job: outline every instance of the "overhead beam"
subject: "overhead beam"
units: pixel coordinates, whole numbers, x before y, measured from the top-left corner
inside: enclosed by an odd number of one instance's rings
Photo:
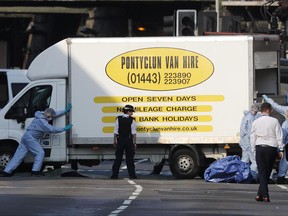
[[[59,13],[63,14],[67,13],[72,14],[84,14],[88,13],[89,8],[80,8],[62,7],[29,7],[18,6],[12,7],[5,7],[1,6],[0,9],[0,13],[5,14],[9,14],[13,13],[14,14],[25,14],[50,13]]]
[[[182,4],[189,5],[192,3],[212,3],[216,1],[214,0],[0,0],[0,6],[29,6],[33,7],[42,6],[47,7],[54,6],[77,7],[90,7],[107,6],[118,5],[116,6],[131,5],[137,5],[141,4],[143,5],[147,4],[151,5],[157,5],[161,4],[161,5],[165,4],[165,5],[169,4],[176,5]]]

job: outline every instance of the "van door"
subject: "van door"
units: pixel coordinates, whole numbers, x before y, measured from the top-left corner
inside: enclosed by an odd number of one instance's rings
[[[53,89],[56,89],[56,83],[42,83],[40,84],[38,83],[33,86],[15,101],[6,114],[5,117],[9,122],[9,138],[12,139],[19,140],[20,142],[22,136],[34,118],[35,111],[44,111],[46,108],[55,106],[56,102],[55,101],[55,97],[53,97]],[[49,157],[51,152],[51,148],[52,144],[50,144],[51,140],[49,134],[43,138],[42,143],[45,153],[45,157]],[[50,123],[53,124],[52,120]]]

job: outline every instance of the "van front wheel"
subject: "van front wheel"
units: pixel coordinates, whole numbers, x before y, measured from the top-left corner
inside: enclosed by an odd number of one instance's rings
[[[16,150],[11,147],[7,146],[0,146],[0,169],[4,170],[9,161],[11,160],[13,156],[15,151]]]
[[[189,149],[181,149],[174,152],[171,158],[170,165],[170,169],[172,173],[176,178],[181,179],[189,179],[193,178],[197,176],[199,171],[199,167],[197,163],[196,157],[193,151]]]

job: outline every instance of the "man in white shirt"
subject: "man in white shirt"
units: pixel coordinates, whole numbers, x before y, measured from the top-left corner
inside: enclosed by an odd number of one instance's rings
[[[285,117],[285,121],[282,123],[283,133],[284,136],[284,132],[286,136],[283,137],[283,144],[285,145],[284,150],[284,155],[279,164],[279,170],[277,176],[276,183],[279,184],[287,184],[288,182],[285,177],[288,169],[287,153],[287,149],[288,145],[287,146],[288,140],[287,134],[288,126],[288,106],[281,105],[277,103],[271,98],[265,95],[262,95],[262,96],[265,101],[265,102],[270,103],[273,109],[280,114]]]
[[[282,158],[283,156],[283,148],[284,146],[282,142],[283,135],[281,126],[279,122],[276,118],[270,117],[272,110],[271,104],[267,103],[263,103],[261,106],[261,111],[262,117],[255,120],[252,124],[251,135],[250,134],[251,148],[252,152],[256,153],[256,161],[258,169],[259,181],[259,186],[257,194],[254,200],[259,201],[270,202],[268,187],[268,183],[270,174],[279,151],[279,157]]]

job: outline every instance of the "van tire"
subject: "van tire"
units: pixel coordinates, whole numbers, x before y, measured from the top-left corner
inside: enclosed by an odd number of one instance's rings
[[[11,160],[15,152],[15,149],[13,147],[9,146],[0,146],[0,169],[4,170],[9,161]]]
[[[170,169],[172,173],[176,178],[181,179],[191,179],[197,176],[199,171],[199,166],[198,166],[195,154],[192,150],[188,149],[179,149],[174,152],[171,157],[170,165]]]

